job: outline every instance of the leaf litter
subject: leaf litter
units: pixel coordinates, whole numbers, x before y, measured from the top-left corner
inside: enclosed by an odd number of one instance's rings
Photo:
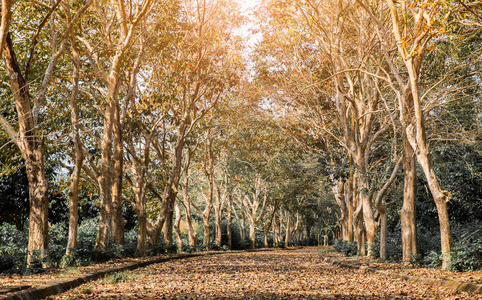
[[[51,296],[46,299],[455,299],[482,299],[479,295],[456,291],[449,288],[392,278],[358,269],[345,268],[325,262],[320,254],[320,248],[305,248],[294,251],[282,251],[284,250],[239,253],[230,253],[170,261],[123,273],[115,278],[107,277],[81,286],[59,295]]]

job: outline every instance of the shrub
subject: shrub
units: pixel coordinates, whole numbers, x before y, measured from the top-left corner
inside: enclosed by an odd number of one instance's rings
[[[182,251],[186,253],[192,253],[196,251],[195,247],[194,247],[190,245],[183,245],[183,247]]]
[[[220,251],[221,249],[221,247],[214,243],[211,243],[209,246],[209,250],[214,251]]]
[[[177,245],[173,243],[169,245],[167,245],[166,250],[167,253],[177,253],[178,249]]]
[[[202,251],[206,251],[208,250],[208,246],[203,244],[197,247],[197,251],[204,252]]]
[[[25,273],[28,274],[37,274],[44,273],[46,270],[45,266],[47,263],[48,258],[42,258],[41,253],[41,251],[37,250],[35,251],[31,251],[33,252],[32,254],[33,260],[30,264],[26,269]]]
[[[128,231],[125,234],[124,239],[125,237],[125,242],[123,246],[123,256],[126,257],[133,257],[136,255],[137,251],[137,237],[138,233],[137,232],[137,228],[133,228]]]
[[[59,266],[65,253],[67,241],[67,237],[68,235],[67,230],[62,224],[58,223],[53,225],[49,227],[49,264],[55,266]]]
[[[430,268],[441,268],[442,264],[443,256],[434,251],[431,251],[429,255],[428,255],[423,259],[423,263]]]
[[[358,254],[357,245],[356,243],[351,243],[347,241],[345,241],[341,239],[335,239],[334,242],[333,246],[335,251],[340,253],[346,256],[355,256]]]
[[[22,273],[26,271],[26,266],[27,250],[26,246],[28,242],[28,237],[27,230],[20,231],[13,225],[5,223],[0,226],[0,273]]]
[[[162,242],[161,244],[157,245],[153,245],[149,246],[149,247],[147,251],[148,255],[155,256],[157,255],[166,253],[166,248]]]
[[[478,238],[480,239],[475,240],[471,240],[461,241],[454,244],[452,255],[452,260],[450,268],[457,271],[474,271],[482,269],[482,239]]]

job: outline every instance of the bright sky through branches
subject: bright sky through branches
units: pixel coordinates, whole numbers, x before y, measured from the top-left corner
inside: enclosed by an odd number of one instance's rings
[[[261,0],[237,0],[241,5],[242,10],[243,14],[252,20],[253,16],[253,11],[257,9],[257,7],[260,3]],[[242,35],[248,39],[248,46],[250,47],[252,46],[259,40],[260,36],[258,35],[253,35],[252,32],[252,28],[253,30],[255,25],[254,25],[252,21],[251,21],[242,27],[240,31],[241,35]]]
[[[259,2],[259,0],[240,0],[243,10],[249,10],[255,7]]]

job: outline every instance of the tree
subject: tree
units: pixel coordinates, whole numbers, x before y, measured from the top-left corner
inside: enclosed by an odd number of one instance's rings
[[[104,88],[98,88],[105,100],[104,121],[101,145],[101,157],[100,168],[95,179],[97,180],[101,197],[101,207],[96,247],[103,250],[107,248],[110,234],[111,222],[113,230],[120,226],[117,234],[113,232],[115,240],[122,243],[123,229],[123,222],[121,213],[122,193],[122,161],[123,157],[121,108],[119,96],[121,87],[122,69],[126,60],[126,54],[138,32],[139,26],[149,14],[152,9],[153,1],[148,0],[137,3],[135,7],[126,7],[123,1],[108,1],[94,0],[94,9],[92,13],[98,21],[92,29],[97,35],[77,36],[83,47],[84,51]],[[128,84],[130,90],[135,90],[132,79]],[[115,15],[116,19],[115,25],[109,19],[111,15]],[[136,77],[138,69],[132,72],[131,76]],[[103,44],[98,44],[95,39],[99,39]],[[106,52],[102,49],[115,49]],[[108,62],[107,68],[103,61]],[[133,94],[127,93],[126,98]]]
[[[166,118],[167,134],[172,143],[168,148],[154,140],[153,145],[160,161],[169,161],[170,170],[165,178],[165,182],[162,193],[162,206],[156,219],[148,228],[150,243],[156,245],[159,241],[161,228],[165,221],[169,221],[173,211],[173,206],[176,199],[182,169],[183,151],[189,137],[196,129],[200,121],[216,106],[218,102],[223,101],[232,88],[237,84],[243,67],[238,50],[239,41],[230,31],[241,23],[241,18],[236,15],[237,8],[235,4],[228,1],[187,2],[182,6],[179,31],[171,47],[162,52],[152,56],[150,80],[152,85],[148,86],[149,98],[152,103],[147,102],[146,107],[150,104],[157,105],[168,118]],[[172,224],[166,226],[167,231],[172,230]],[[159,43],[166,42],[160,38]]]
[[[373,248],[378,228],[373,211],[375,191],[382,188],[380,182],[372,179],[372,171],[384,158],[374,158],[378,140],[386,133],[391,120],[383,108],[381,92],[385,87],[383,75],[376,62],[379,58],[381,50],[377,41],[370,37],[374,35],[372,22],[363,10],[351,9],[351,3],[343,2],[298,1],[292,4],[284,3],[276,11],[289,21],[289,26],[276,25],[273,30],[286,37],[283,42],[296,54],[288,56],[274,49],[268,52],[267,66],[261,66],[263,72],[268,72],[267,79],[273,81],[274,76],[281,77],[277,82],[276,89],[284,88],[279,98],[288,108],[298,104],[292,111],[309,111],[299,116],[307,121],[309,127],[305,132],[323,141],[325,148],[329,144],[323,135],[330,134],[333,138],[349,155],[353,170],[353,176],[356,181],[356,188],[352,192],[357,193],[358,205],[355,214],[362,213],[366,233],[369,257],[373,255]],[[323,112],[333,110],[331,115],[336,121],[337,128],[327,127],[335,122],[327,120]],[[337,199],[341,206],[344,202],[338,186],[333,190],[339,194]],[[340,185],[340,176],[331,175],[335,186]],[[397,162],[396,147],[392,153],[386,154]],[[347,213],[346,205],[343,209],[343,219]],[[356,220],[355,224],[362,227],[362,222]],[[364,243],[359,240],[360,251]],[[392,172],[397,173],[398,168],[394,168]],[[361,229],[356,236],[361,237]],[[268,43],[273,41],[267,36]],[[293,73],[298,73],[293,80]]]
[[[26,45],[27,53],[22,53],[21,57],[26,57],[27,61],[23,71],[14,44],[22,42],[15,40],[15,36],[19,29],[10,27],[10,31],[6,34],[8,26],[8,1],[2,1],[1,43],[3,44],[2,53],[5,64],[5,71],[8,77],[10,92],[16,107],[17,119],[15,127],[4,117],[0,115],[0,124],[7,133],[9,137],[19,148],[24,158],[29,185],[29,197],[30,205],[28,255],[27,261],[30,265],[35,259],[43,259],[47,256],[48,246],[48,182],[45,174],[44,159],[44,152],[45,148],[42,133],[39,126],[39,117],[42,110],[47,104],[47,92],[50,86],[54,71],[59,59],[66,49],[69,37],[82,14],[90,7],[91,1],[87,1],[64,26],[60,35],[57,26],[58,22],[56,10],[61,2],[52,3],[38,25],[34,25],[35,31],[28,45]],[[37,85],[30,82],[34,70],[33,65],[39,38],[44,38],[40,34],[50,19],[50,26],[49,39],[50,53],[41,53],[42,57],[46,57],[47,65],[39,66],[43,71],[41,83]],[[31,90],[36,90],[36,96],[32,96]],[[30,16],[20,15],[19,18],[29,18]]]
[[[383,48],[384,59],[389,67],[391,77],[389,83],[399,101],[400,121],[403,127],[404,134],[414,153],[419,164],[422,168],[438,211],[442,253],[444,257],[442,266],[445,270],[449,267],[451,254],[450,245],[450,227],[447,208],[447,203],[451,198],[451,193],[441,188],[433,166],[426,132],[425,119],[426,110],[423,106],[419,83],[422,73],[421,68],[425,54],[430,45],[430,41],[434,36],[443,34],[444,22],[450,11],[447,3],[440,1],[433,2],[424,1],[398,4],[391,0],[387,0],[387,11],[378,9],[379,5],[371,5],[362,1],[358,1],[374,21],[378,31],[377,35]],[[393,46],[397,47],[399,55],[397,58],[390,56],[389,51]],[[388,12],[390,16],[391,28],[381,21]],[[403,67],[396,63],[399,57],[403,61]],[[407,143],[404,149],[410,154]],[[407,76],[402,73],[407,71]]]

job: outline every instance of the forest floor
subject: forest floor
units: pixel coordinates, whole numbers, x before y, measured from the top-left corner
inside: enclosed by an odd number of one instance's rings
[[[89,282],[59,295],[51,296],[46,299],[482,299],[482,294],[472,294],[455,290],[455,288],[398,279],[360,269],[353,269],[331,264],[325,261],[326,257],[334,259],[364,264],[377,269],[398,272],[408,275],[432,278],[442,277],[467,282],[481,282],[482,272],[459,273],[388,263],[381,264],[364,260],[343,257],[336,253],[323,251],[318,247],[308,247],[303,249],[247,252],[237,253],[229,252],[218,255],[207,255],[164,262],[129,271],[108,275],[96,281]],[[139,260],[139,258],[92,266],[87,269],[75,269],[51,271],[45,274],[28,276],[0,276],[0,286],[20,284],[34,286],[65,279],[65,276],[75,276],[98,269],[104,269]]]

